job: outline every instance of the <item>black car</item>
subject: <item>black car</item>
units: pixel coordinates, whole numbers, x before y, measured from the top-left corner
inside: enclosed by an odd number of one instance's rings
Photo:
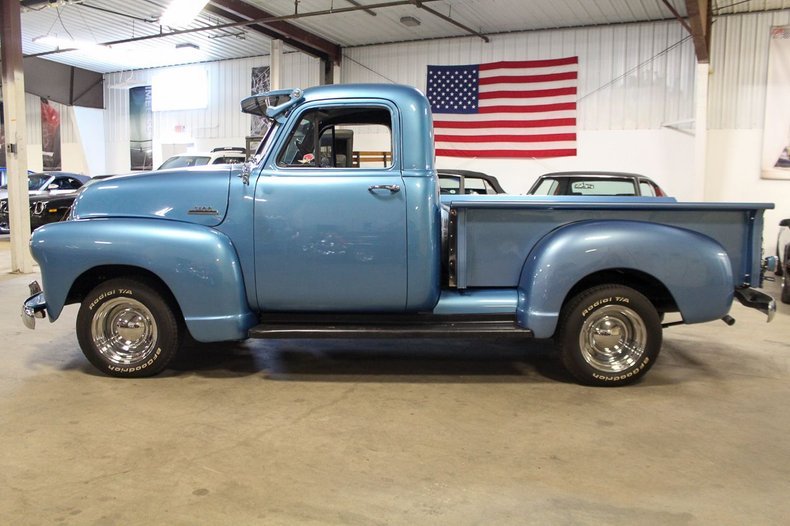
[[[444,195],[495,194],[501,194],[506,193],[498,181],[496,177],[480,172],[466,170],[448,169],[437,169],[440,186],[440,193]]]
[[[30,213],[31,231],[45,224],[62,220],[68,212],[79,191],[75,191],[65,194],[61,194],[52,196],[44,195],[37,195],[29,196],[30,206]],[[0,234],[7,234],[10,230],[9,224],[8,203],[8,198],[0,199]]]
[[[777,263],[776,267],[775,274],[782,277],[781,286],[781,301],[786,304],[790,304],[790,218],[786,218],[779,222],[780,229],[778,234],[776,248]]]
[[[620,172],[570,171],[568,172],[557,172],[541,175],[527,193],[531,195],[610,196],[636,196],[663,197],[667,195],[657,184],[648,177],[638,174]]]
[[[105,178],[110,176],[96,176],[78,188],[62,193],[51,192],[43,193],[33,193],[29,194],[31,230],[34,230],[42,225],[63,220],[67,214],[76,197],[82,189],[93,181]],[[10,231],[8,207],[8,197],[3,197],[0,201],[0,234],[6,234]]]

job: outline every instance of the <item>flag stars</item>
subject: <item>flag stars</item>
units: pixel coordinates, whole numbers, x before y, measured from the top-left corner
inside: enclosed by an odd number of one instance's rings
[[[428,98],[435,113],[476,113],[478,92],[478,71],[477,66],[428,66],[427,86]]]

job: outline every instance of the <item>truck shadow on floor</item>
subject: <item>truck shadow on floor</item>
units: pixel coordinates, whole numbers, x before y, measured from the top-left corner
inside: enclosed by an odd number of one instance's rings
[[[241,343],[223,344],[205,344],[193,343],[186,347],[164,374],[194,374],[202,376],[221,378],[263,373],[267,379],[282,381],[360,382],[459,383],[518,383],[544,380],[573,383],[573,379],[563,368],[551,344],[542,342],[496,342],[484,341],[419,339],[379,340],[255,340]]]
[[[576,383],[563,367],[556,351],[549,341],[485,341],[420,339],[376,340],[255,340],[207,344],[191,343],[184,348],[165,371],[151,380],[193,375],[206,378],[229,379],[258,375],[267,380],[291,382],[451,383]],[[738,354],[737,349],[718,345],[715,355],[700,354],[698,346],[690,342],[666,341],[656,365],[640,383],[653,386],[677,385],[696,380],[719,380],[726,377],[727,368],[721,361]],[[94,376],[105,376],[88,362],[77,347],[70,350],[72,355],[66,359],[53,357],[50,346],[30,356],[29,363],[34,367],[49,367]]]
[[[575,379],[565,370],[553,345],[547,341],[493,341],[417,339],[383,340],[253,340],[237,343],[203,344],[193,343],[184,349],[164,375],[195,375],[214,378],[229,378],[259,374],[270,380],[283,381],[347,382],[470,383],[538,383],[549,382],[576,383]],[[738,349],[717,345],[717,353],[709,358],[700,355],[698,347],[679,341],[666,341],[655,366],[639,384],[655,386],[672,386],[695,380],[719,380],[727,376],[719,367],[723,356],[738,354]]]

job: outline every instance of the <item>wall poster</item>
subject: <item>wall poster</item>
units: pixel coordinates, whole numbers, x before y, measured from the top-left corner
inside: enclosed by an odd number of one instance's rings
[[[152,157],[153,128],[152,121],[152,89],[150,85],[129,88],[129,112],[130,134],[130,148],[131,170],[153,170]]]
[[[266,92],[270,90],[270,66],[252,67],[251,82],[251,95],[254,95]],[[269,126],[269,121],[264,118],[256,116],[252,116],[251,121],[250,137],[263,137]]]
[[[4,126],[4,109],[2,100],[0,100],[0,167],[6,167],[5,141]],[[2,184],[5,184],[5,180],[3,178]]]
[[[790,26],[771,28],[770,36],[764,129],[761,173],[763,178],[770,179],[790,179],[790,96],[790,30]]]
[[[56,171],[61,170],[61,135],[60,130],[61,119],[58,110],[46,99],[40,98],[42,133],[42,145],[43,167],[43,171]]]

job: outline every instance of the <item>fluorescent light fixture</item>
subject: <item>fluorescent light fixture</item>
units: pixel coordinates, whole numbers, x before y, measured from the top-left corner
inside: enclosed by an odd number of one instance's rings
[[[412,16],[404,16],[400,18],[400,23],[408,27],[415,27],[420,25],[421,21],[418,19]]]
[[[201,48],[197,45],[193,43],[178,43],[180,44],[176,44],[175,48],[178,50],[182,50],[183,49],[188,50],[192,49],[197,51]]]
[[[79,50],[96,49],[102,47],[94,43],[66,38],[59,37],[55,35],[44,35],[31,39],[34,43],[51,46],[60,49],[81,49]]]
[[[162,16],[159,21],[160,25],[174,27],[181,27],[189,25],[199,14],[208,2],[208,0],[173,0],[168,7]]]

